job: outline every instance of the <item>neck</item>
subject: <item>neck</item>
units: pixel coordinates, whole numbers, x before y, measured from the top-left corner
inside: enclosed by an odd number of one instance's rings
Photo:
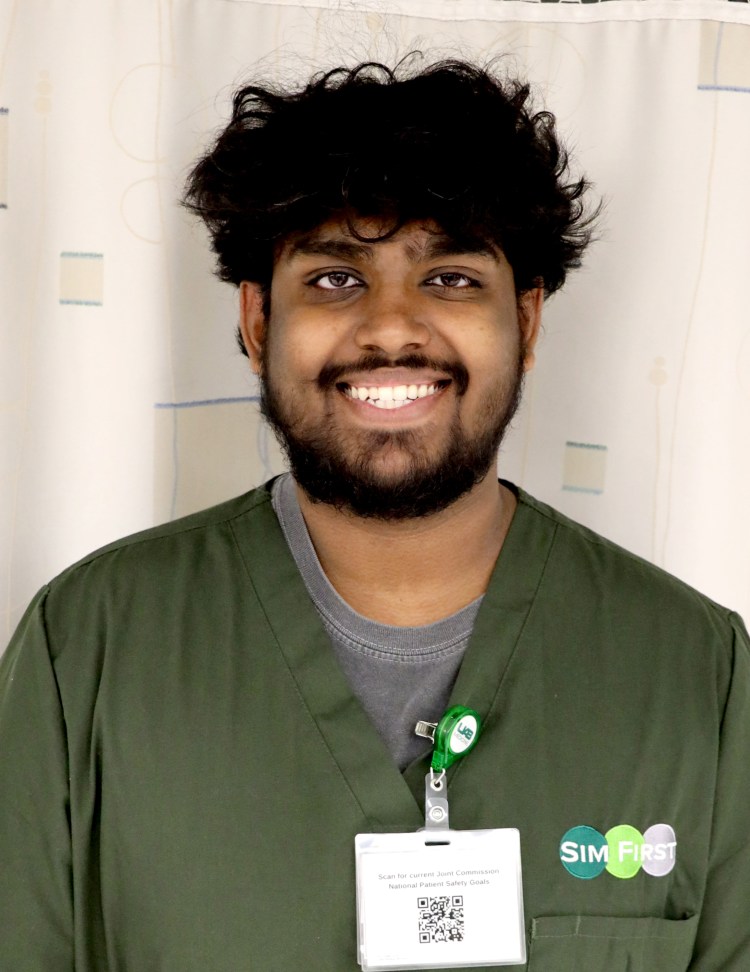
[[[428,624],[453,614],[484,593],[510,524],[516,505],[515,496],[489,475],[463,497],[440,513],[412,520],[389,522],[359,517],[324,504],[312,502],[299,486],[297,490],[301,510],[320,562],[330,582],[344,600],[358,613],[381,623],[403,626],[414,626]]]

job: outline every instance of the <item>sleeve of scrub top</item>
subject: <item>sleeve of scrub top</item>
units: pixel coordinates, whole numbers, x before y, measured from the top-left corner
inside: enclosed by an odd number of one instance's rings
[[[688,972],[747,972],[750,968],[750,647],[747,633],[740,617],[732,615],[734,638],[732,679],[723,715],[707,886],[691,964]]]
[[[74,948],[68,770],[65,729],[58,688],[49,654],[44,619],[45,590],[32,601],[0,663],[0,969],[21,972],[71,972],[74,968]]]

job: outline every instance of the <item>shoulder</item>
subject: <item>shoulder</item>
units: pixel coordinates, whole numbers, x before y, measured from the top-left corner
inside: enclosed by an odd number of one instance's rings
[[[743,623],[736,613],[719,604],[675,576],[580,524],[523,491],[518,489],[519,507],[525,515],[550,532],[552,537],[545,572],[545,585],[554,592],[561,613],[593,611],[612,628],[654,637],[670,633],[674,638],[722,645],[729,652],[739,632],[740,641],[746,639]]]
[[[46,585],[41,597],[45,613],[52,620],[65,620],[70,628],[74,616],[91,621],[96,612],[156,609],[160,599],[165,603],[179,591],[182,598],[193,596],[203,588],[209,588],[242,569],[242,554],[236,537],[241,533],[245,543],[249,540],[272,548],[280,533],[271,504],[270,482],[240,496],[200,512],[122,538],[90,553],[66,569]]]
[[[128,551],[135,555],[152,553],[162,546],[199,541],[206,535],[227,527],[234,521],[246,517],[257,509],[271,502],[271,481],[244,494],[206,509],[148,529],[121,538],[91,552],[70,566],[53,580],[53,584],[85,567],[102,560],[106,561],[118,553]]]

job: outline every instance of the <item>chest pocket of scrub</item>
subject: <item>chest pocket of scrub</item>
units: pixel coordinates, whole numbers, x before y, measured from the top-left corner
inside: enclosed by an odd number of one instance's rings
[[[678,921],[650,918],[597,917],[582,916],[539,917],[533,920],[528,972],[653,972],[685,972],[690,963],[697,926],[697,916]]]

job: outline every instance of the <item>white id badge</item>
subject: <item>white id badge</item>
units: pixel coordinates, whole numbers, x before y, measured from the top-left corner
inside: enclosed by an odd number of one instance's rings
[[[396,834],[359,834],[355,839],[359,963],[364,971],[520,965],[527,961],[522,889],[520,841],[518,829],[493,829],[489,830],[402,833]]]

